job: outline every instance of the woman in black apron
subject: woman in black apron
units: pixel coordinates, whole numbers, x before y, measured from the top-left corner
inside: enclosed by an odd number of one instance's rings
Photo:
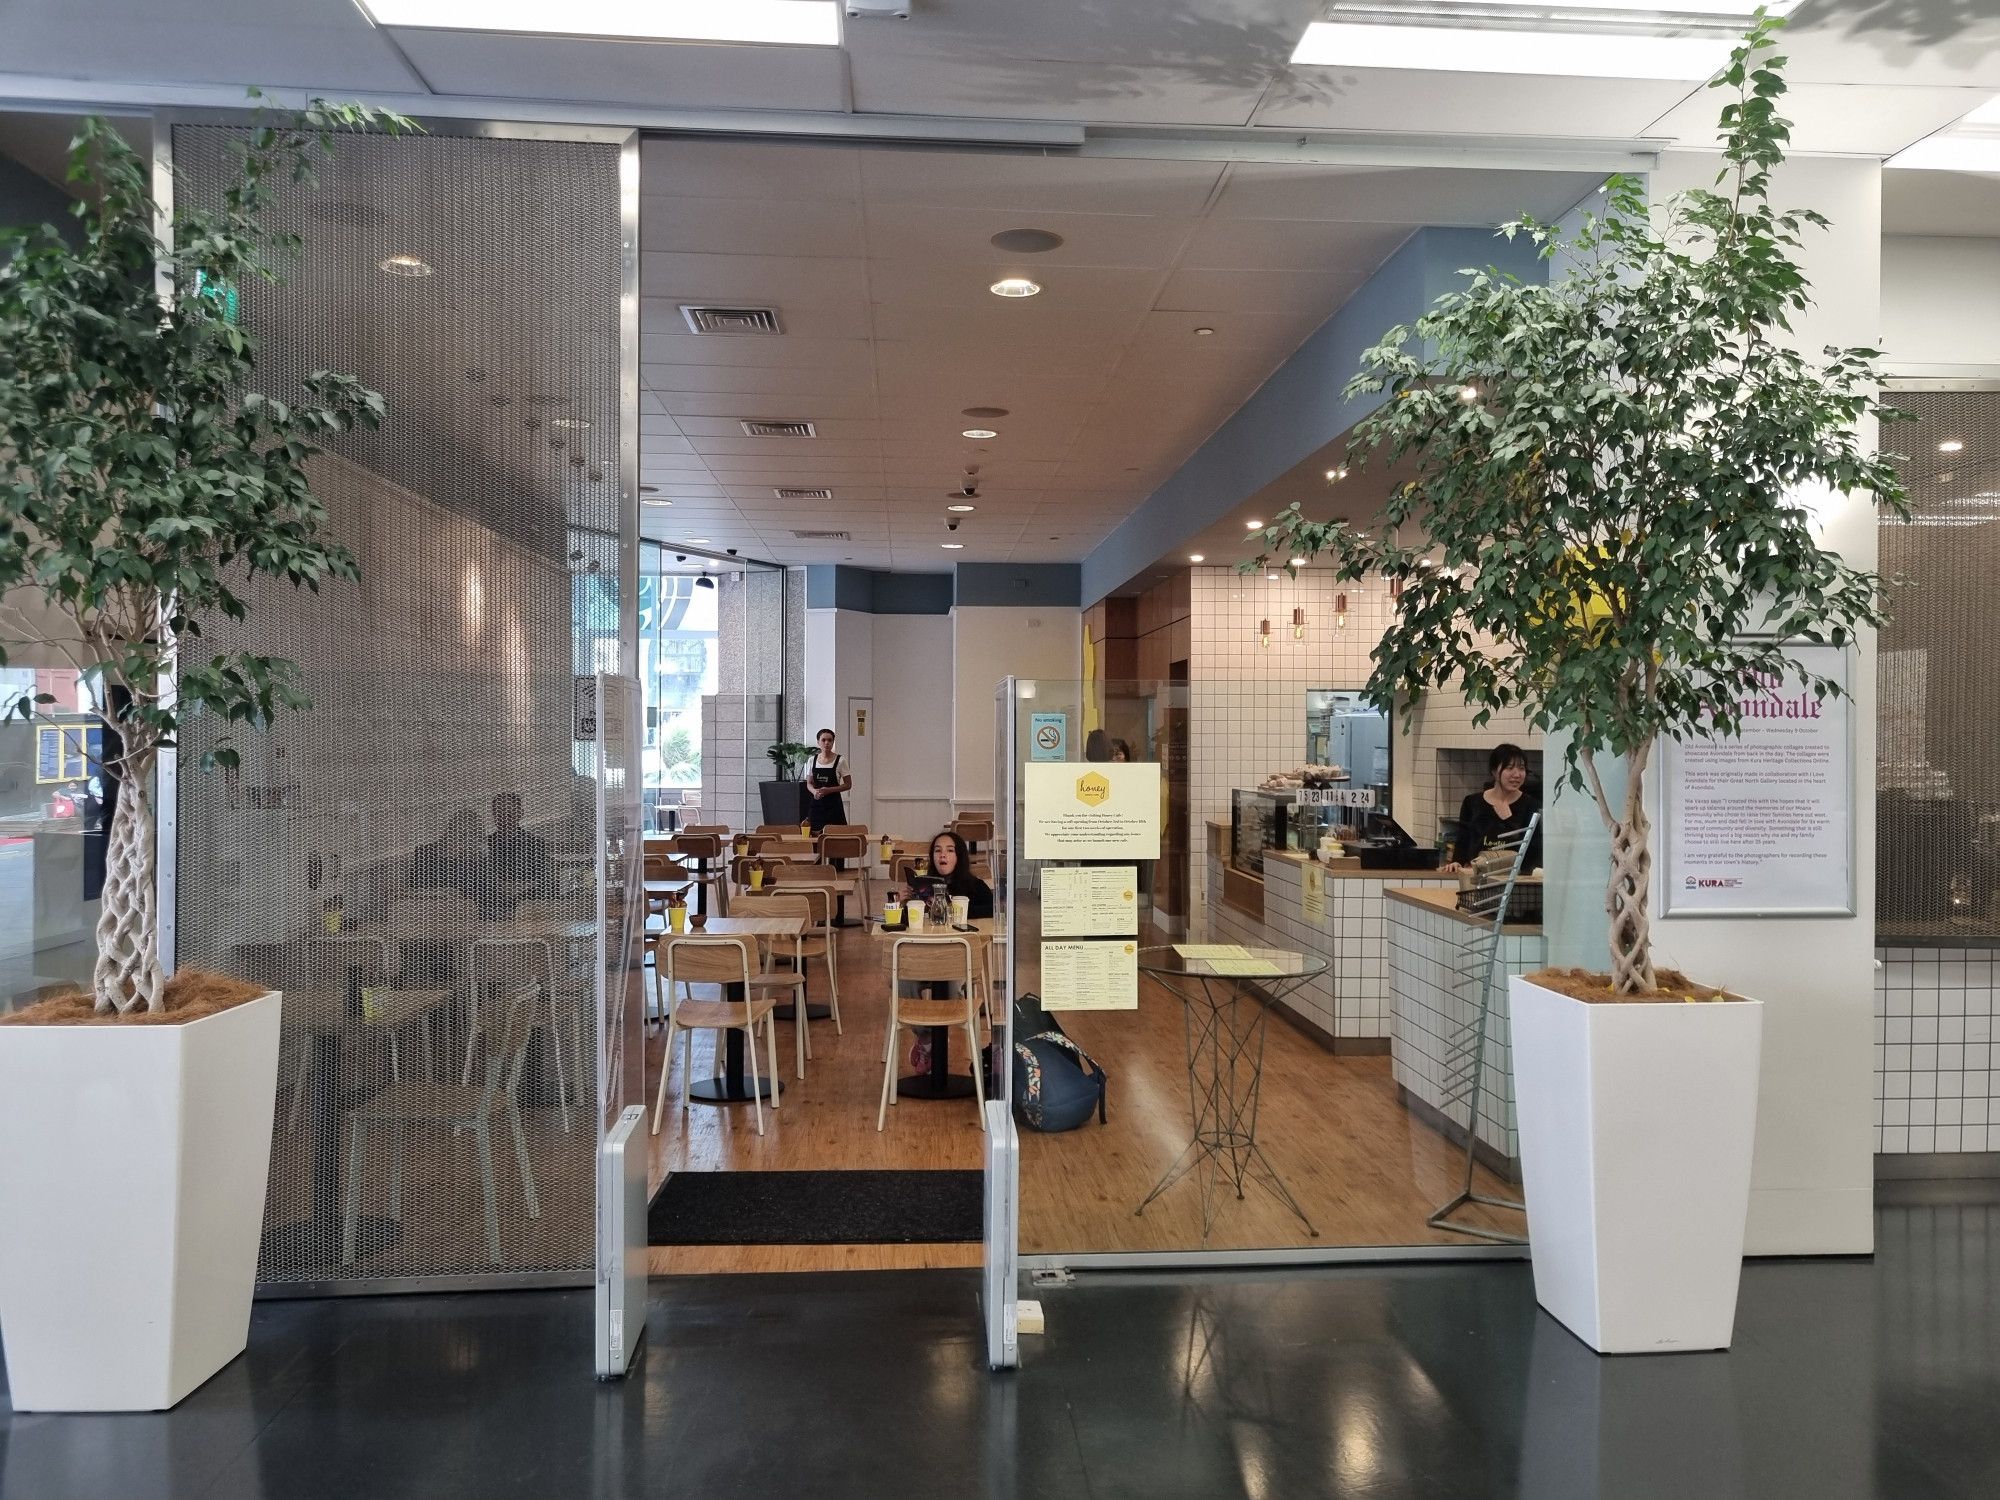
[[[816,835],[829,825],[844,824],[848,821],[842,794],[853,786],[843,758],[835,752],[835,731],[823,728],[817,735],[818,752],[809,760],[805,780],[810,798],[808,817],[811,829]]]

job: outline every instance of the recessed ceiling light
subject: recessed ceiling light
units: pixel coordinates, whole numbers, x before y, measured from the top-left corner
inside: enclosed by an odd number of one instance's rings
[[[1344,464],[1326,471],[1325,477],[1329,481],[1338,481],[1348,476],[1348,468]]]
[[[948,511],[958,513],[971,513],[976,509],[973,505],[969,504],[960,503],[947,506]]]
[[[994,438],[999,435],[995,430],[983,428],[974,428],[963,430],[961,436],[968,439],[981,440]]]
[[[387,257],[378,262],[378,269],[390,275],[413,279],[425,278],[433,274],[432,266],[415,255],[404,253],[399,253]]]
[[[1202,563],[1205,559],[1203,554],[1199,553],[1189,554],[1189,561],[1192,563]]]
[[[1295,556],[1289,559],[1289,565],[1295,569],[1307,565],[1308,559],[1299,556]]]
[[[1246,521],[1246,529],[1254,530],[1261,528],[1263,524],[1260,520],[1253,519]]]
[[[1193,329],[1194,336],[1210,336],[1214,335],[1216,330],[1212,327],[1208,326],[1200,326]]]
[[[551,425],[555,427],[574,430],[585,430],[591,428],[593,424],[587,419],[567,417],[557,417],[552,420]]]
[[[1052,231],[1033,228],[1019,228],[1001,231],[991,236],[990,243],[996,248],[1013,253],[1038,254],[1055,250],[1065,242],[1063,236]]]
[[[1954,439],[1948,439],[1938,443],[1937,450],[1942,453],[1955,453],[1963,450],[1964,444],[1962,440]]]
[[[946,542],[939,545],[946,550],[962,550],[965,544],[954,542]]]
[[[1653,36],[1640,34],[1536,29],[1515,31],[1458,26],[1313,22],[1307,28],[1290,60],[1292,65],[1571,77],[1600,77],[1696,82],[1708,79],[1727,61],[1733,44],[1729,35]]]
[[[672,507],[673,501],[663,499],[647,499],[642,502],[645,506]]]
[[[1042,289],[1040,284],[1026,278],[1018,277],[1009,277],[995,282],[988,288],[994,295],[1006,298],[1027,298],[1038,294]]]
[[[638,40],[836,46],[840,43],[841,5],[835,0],[731,0],[725,5],[696,0],[573,0],[554,8],[538,0],[361,0],[362,9],[377,25],[462,31],[591,36]]]
[[[1480,400],[1481,392],[1477,386],[1468,384],[1460,387],[1457,393],[1458,399],[1462,402],[1469,404]]]
[[[694,545],[712,545],[712,539],[701,537],[688,538],[689,544]]]

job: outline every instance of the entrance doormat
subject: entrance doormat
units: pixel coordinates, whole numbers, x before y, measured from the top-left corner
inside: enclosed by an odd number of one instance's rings
[[[805,1171],[679,1172],[669,1177],[652,1200],[648,1214],[648,1244],[658,1246],[881,1243],[971,1243],[983,1239],[983,1172],[966,1170],[825,1170]]]

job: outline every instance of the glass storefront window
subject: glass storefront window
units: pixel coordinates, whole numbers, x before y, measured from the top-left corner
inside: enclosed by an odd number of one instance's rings
[[[95,954],[94,931],[103,872],[104,786],[97,764],[103,734],[92,689],[73,668],[0,667],[0,1006],[19,1004],[42,988],[59,983],[88,983]],[[48,696],[36,720],[15,718],[16,702]]]

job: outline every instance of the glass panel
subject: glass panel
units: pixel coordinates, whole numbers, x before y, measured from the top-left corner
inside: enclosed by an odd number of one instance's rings
[[[1025,836],[1034,807],[1024,785],[1005,814],[1008,891],[1017,1103],[1031,1075],[1044,1098],[1022,1105],[1020,1247],[1024,1256],[1163,1255],[1214,1250],[1483,1245],[1479,1235],[1428,1222],[1471,1181],[1482,1195],[1518,1197],[1503,978],[1542,963],[1539,924],[1483,925],[1458,910],[1458,878],[1440,869],[1439,832],[1456,816],[1461,790],[1453,767],[1489,735],[1441,717],[1392,736],[1375,719],[1333,752],[1345,688],[1219,673],[1193,682],[1020,682],[1002,705],[1024,778],[1041,755],[1078,767],[1125,738],[1140,758],[1162,757],[1160,861],[1134,860],[1139,875],[1137,1008],[1087,1008],[1118,993],[1107,979],[1052,1021],[1108,1075],[1106,1122],[1074,1105],[1091,1075],[1035,1036],[1062,954],[1045,943],[1115,939],[1073,937],[1077,907],[1069,904],[1054,935],[1056,873],[1090,865],[1036,858]],[[1521,1214],[1475,1206],[1452,1217],[1470,1230],[1525,1231]],[[1162,905],[1167,859],[1185,862],[1186,916]],[[1110,722],[1114,707],[1144,735],[1093,735]],[[1036,1109],[1068,1129],[1035,1130]]]
[[[96,762],[103,732],[94,717],[93,693],[74,668],[21,665],[18,652],[15,664],[0,669],[0,1008],[27,1004],[44,992],[89,985],[95,954],[94,934],[104,870],[104,838],[109,816],[106,786]],[[26,721],[13,717],[14,703],[44,695],[55,701],[42,705],[40,721]]]

